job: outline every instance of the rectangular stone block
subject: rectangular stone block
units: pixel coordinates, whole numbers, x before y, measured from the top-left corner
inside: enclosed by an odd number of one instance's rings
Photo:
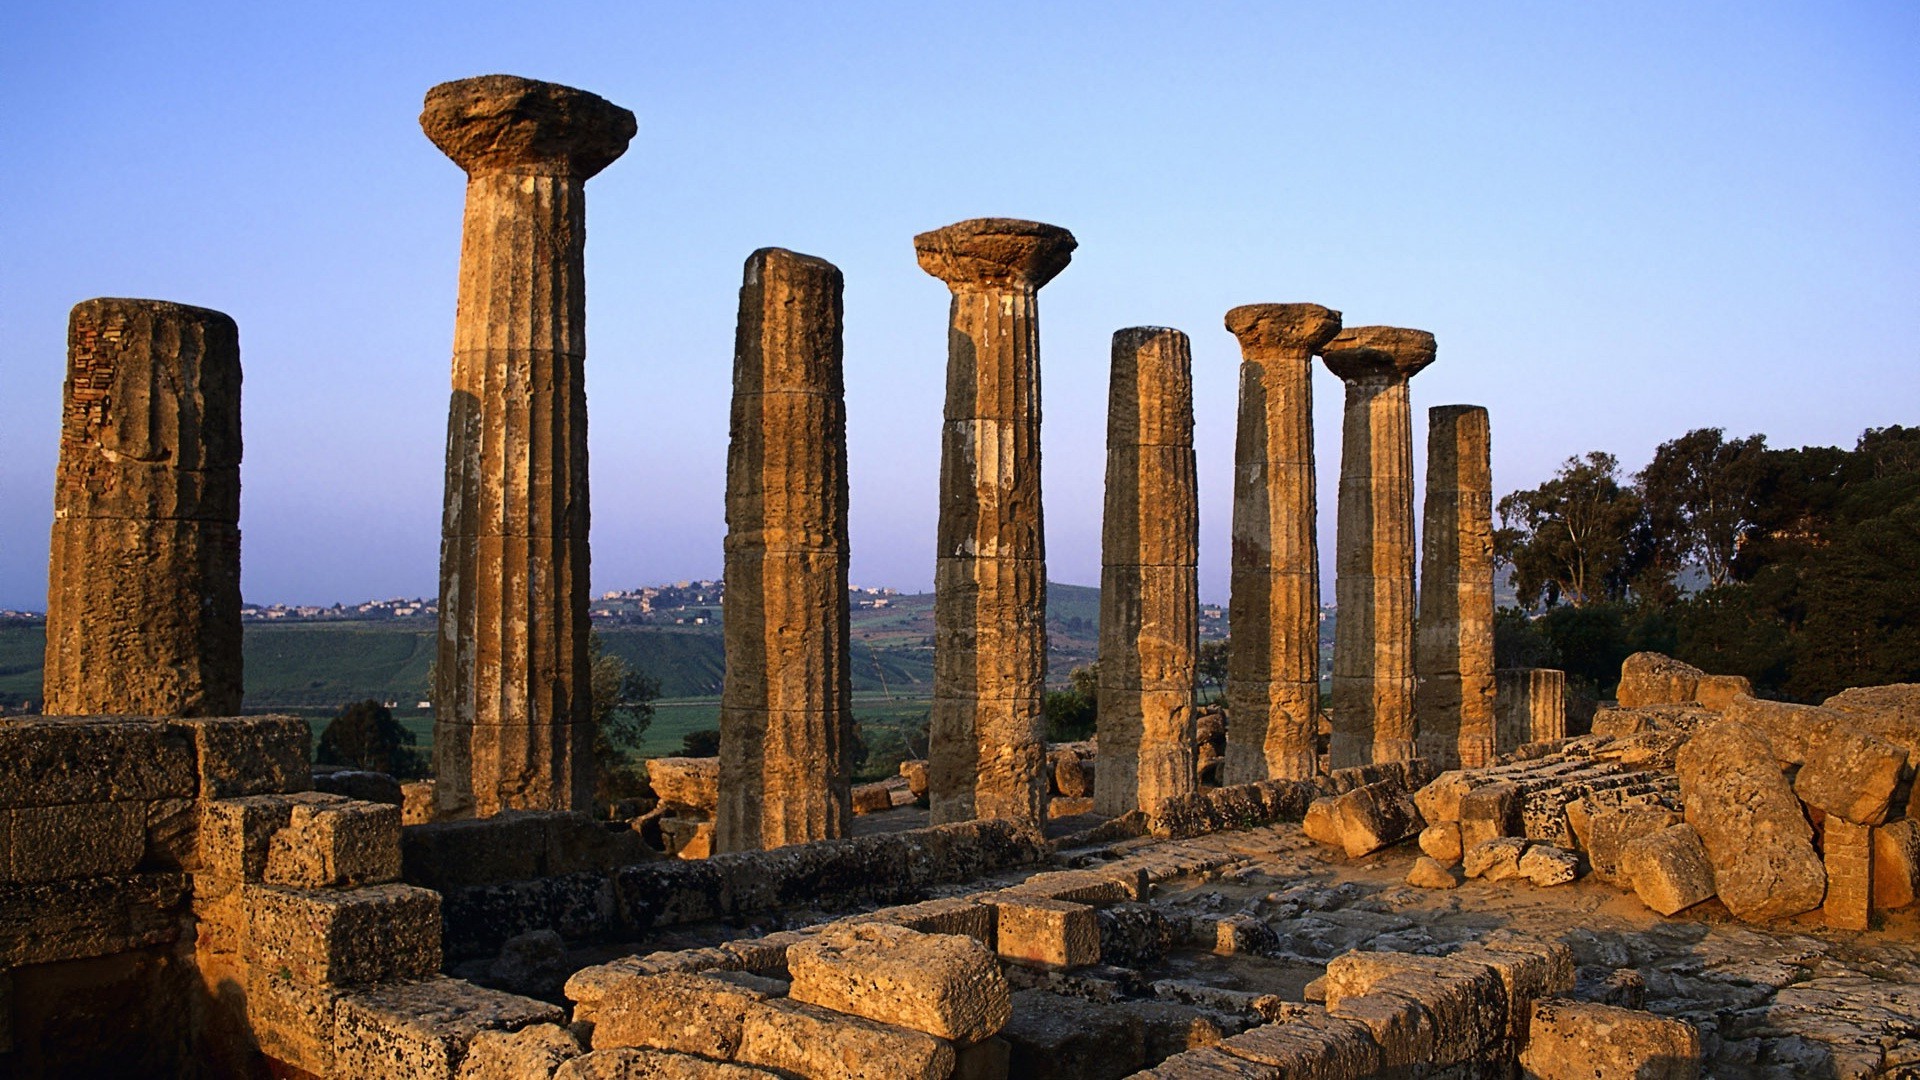
[[[1637,1010],[1562,999],[1546,999],[1534,1004],[1528,1045],[1520,1059],[1525,1075],[1545,1080],[1589,1080],[1593,1077],[1654,1077],[1690,1080],[1700,1075],[1701,1044],[1698,1033],[1691,1024]]]
[[[20,808],[0,811],[0,849],[5,861],[0,867],[0,881],[31,883],[132,872],[140,863],[146,846],[147,804],[139,802],[108,802]]]
[[[40,883],[0,883],[0,969],[107,955],[178,940],[189,901],[187,878],[180,873],[164,872],[105,876]]]
[[[221,799],[263,794],[305,791],[311,787],[310,751],[314,734],[306,721],[296,716],[271,716],[171,719],[168,723],[185,731],[194,743],[199,797],[206,799]]]
[[[566,1022],[564,1012],[556,1006],[441,976],[418,982],[376,987],[342,994],[335,1011],[336,1074],[363,1080],[454,1080],[471,1042],[481,1031],[512,1031],[534,1024]]]
[[[852,922],[884,922],[931,934],[962,934],[982,943],[990,950],[994,948],[995,907],[963,896],[887,908],[848,920]]]
[[[1447,958],[1485,966],[1495,972],[1506,992],[1507,1038],[1517,1047],[1524,1044],[1533,1000],[1573,990],[1575,982],[1575,964],[1571,949],[1561,942],[1535,942],[1522,945],[1509,942],[1497,942],[1493,944],[1471,944],[1452,953]]]
[[[273,1060],[317,1076],[336,1076],[334,1053],[334,1011],[342,992],[336,989],[299,982],[276,972],[263,969],[252,974],[247,983],[245,996],[247,1024],[262,1053]]]
[[[1497,781],[1472,788],[1459,800],[1459,819],[1461,824],[1463,848],[1468,850],[1490,839],[1519,834],[1521,826],[1519,820],[1520,792],[1517,785],[1506,781]]]
[[[352,801],[332,805],[292,804],[288,821],[271,839],[264,881],[269,884],[299,888],[354,887],[392,882],[401,876],[400,808],[387,804]]]
[[[1131,1074],[1128,1080],[1275,1080],[1288,1075],[1268,1066],[1231,1054],[1222,1048],[1206,1047],[1181,1053],[1166,1059],[1154,1067]],[[1299,1074],[1307,1077],[1315,1074]]]
[[[410,882],[443,891],[455,886],[487,884],[536,878],[545,872],[545,821],[539,812],[509,811],[487,818],[433,822],[404,828],[401,844],[405,876]]]
[[[1096,910],[1088,905],[1036,897],[1013,897],[998,893],[987,901],[996,908],[996,944],[998,955],[1004,959],[1056,968],[1069,968],[1098,963],[1100,954],[1099,923]]]
[[[888,924],[855,924],[824,929],[815,939],[789,947],[787,966],[793,980],[789,995],[793,1000],[920,1031],[961,1044],[976,1042],[996,1034],[1009,1018],[1012,994],[995,958],[980,942],[962,935],[928,934]],[[1099,955],[1096,923],[1095,962]]]
[[[1827,880],[1827,889],[1822,909],[1827,925],[1838,929],[1863,930],[1869,929],[1869,915],[1873,893],[1872,871],[1874,862],[1871,826],[1857,824],[1829,813],[1822,825],[1824,863]]]
[[[440,894],[406,885],[382,885],[350,890],[309,891],[251,884],[243,886],[243,900],[247,908],[247,936],[242,952],[252,964],[308,984],[344,986],[397,979],[422,978],[437,974],[441,965]]]
[[[1507,990],[1493,968],[1468,958],[1420,956],[1400,953],[1352,952],[1335,958],[1328,966],[1326,988],[1328,1011],[1339,1014],[1342,1003],[1353,996],[1386,993],[1401,995],[1419,1003],[1431,1026],[1433,1064],[1454,1064],[1476,1059],[1508,1035]]]
[[[1226,1054],[1279,1071],[1276,1075],[1324,1080],[1355,1080],[1371,1076],[1380,1069],[1380,1051],[1366,1028],[1358,1022],[1315,1010],[1303,1010],[1300,1016],[1255,1027],[1223,1041],[1218,1048]]]
[[[101,717],[61,717],[27,716],[0,719],[0,808],[36,807],[196,797],[198,790],[195,750],[189,731],[154,720]]]
[[[1329,1002],[1328,1011],[1332,1016],[1353,1021],[1365,1027],[1380,1051],[1380,1067],[1384,1070],[1431,1063],[1435,1052],[1435,1035],[1433,1022],[1418,1000],[1397,992],[1379,991],[1341,999],[1337,1004]]]
[[[264,881],[272,841],[276,833],[287,826],[296,805],[318,808],[345,804],[343,797],[316,792],[305,792],[282,795],[265,795],[205,801],[199,804],[197,839],[199,872],[195,876],[195,896],[205,899],[219,896],[243,883]]]
[[[743,1040],[734,1061],[800,1076],[831,1076],[845,1080],[947,1080],[957,1065],[953,1044],[925,1033],[839,1013],[798,1002],[770,999],[749,1012],[743,1024]]]
[[[1669,916],[1713,896],[1715,892],[1714,871],[1706,849],[1694,827],[1683,822],[1633,840],[1627,844],[1620,857],[1619,874],[1650,909]]]
[[[1875,828],[1873,834],[1874,853],[1873,880],[1874,907],[1891,911],[1912,904],[1920,892],[1920,820],[1906,818]]]
[[[702,974],[666,973],[628,978],[592,1001],[590,1015],[594,1025],[591,1045],[595,1049],[622,1047],[647,1047],[689,1053],[720,1060],[730,1060],[740,1048],[746,1015],[768,998],[764,993]]]

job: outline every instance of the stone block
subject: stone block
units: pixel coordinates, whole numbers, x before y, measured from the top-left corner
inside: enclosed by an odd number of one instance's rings
[[[593,1020],[592,1046],[595,1050],[622,1047],[642,1047],[688,1053],[721,1060],[731,1059],[740,1046],[746,1016],[768,997],[763,993],[702,974],[661,973],[622,980],[617,987],[576,1009],[576,1018]],[[569,994],[577,992],[575,984],[569,981]]]
[[[355,800],[388,804],[398,807],[404,806],[405,798],[402,782],[385,773],[356,769],[316,769],[311,776],[313,790],[338,795]]]
[[[488,1030],[477,1033],[469,1045],[456,1075],[457,1080],[549,1080],[562,1064],[582,1055],[584,1051],[571,1031],[554,1023],[536,1023],[515,1031]]]
[[[285,795],[266,795],[206,801],[200,804],[197,836],[199,872],[196,876],[196,894],[204,898],[218,896],[242,884],[264,882],[273,836],[290,822],[294,805],[305,805],[315,808],[342,805],[347,801],[337,795],[310,792]]]
[[[115,875],[37,883],[0,883],[0,970],[50,962],[102,956],[179,940],[189,901],[188,878],[176,872]]]
[[[1575,854],[1550,844],[1538,843],[1529,846],[1516,864],[1517,873],[1538,887],[1550,887],[1569,883],[1577,877],[1579,861]]]
[[[1855,823],[1835,815],[1828,815],[1821,824],[1823,859],[1827,882],[1827,887],[1822,909],[1827,925],[1839,929],[1862,931],[1868,929],[1873,890],[1872,881],[1873,860],[1872,827]]]
[[[1313,800],[1308,806],[1302,821],[1302,831],[1310,839],[1326,847],[1343,848],[1336,809],[1338,801],[1338,796],[1324,796]]]
[[[1853,727],[1886,740],[1906,750],[1910,764],[1920,764],[1920,682],[1848,689],[1828,699],[1822,707],[1846,714]]]
[[[1453,889],[1461,883],[1461,879],[1449,865],[1443,864],[1432,857],[1424,855],[1418,858],[1406,877],[1407,884],[1420,888],[1435,889]]]
[[[745,1018],[742,1043],[735,1061],[798,1076],[830,1076],[851,1080],[944,1080],[953,1073],[956,1062],[953,1044],[926,1033],[838,1013],[794,1001],[770,1000],[751,1010]]]
[[[1498,837],[1478,844],[1467,850],[1463,858],[1462,872],[1469,878],[1483,878],[1489,881],[1499,881],[1520,875],[1519,863],[1527,848],[1527,840],[1515,837]]]
[[[689,809],[711,817],[717,809],[719,797],[719,758],[651,758],[645,762],[650,783],[661,804]]]
[[[1620,887],[1631,886],[1632,877],[1622,871],[1622,862],[1626,849],[1635,841],[1681,823],[1681,815],[1662,806],[1594,804],[1582,799],[1587,805],[1584,843],[1593,874],[1602,880]]]
[[[1186,1052],[1167,1059],[1154,1067],[1132,1074],[1129,1080],[1274,1080],[1282,1074],[1271,1068],[1228,1053],[1218,1047],[1207,1047]]]
[[[401,869],[400,808],[391,804],[351,801],[334,804],[296,803],[289,808],[288,823],[271,837],[264,882],[298,888],[354,887],[392,882],[399,878]]]
[[[1701,1075],[1701,1043],[1692,1024],[1635,1010],[1559,999],[1545,999],[1534,1004],[1528,1044],[1521,1056],[1523,1075],[1540,1080],[1591,1080],[1595,1077],[1632,1077],[1638,1080],[1694,1080]]]
[[[1435,1054],[1435,1034],[1432,1020],[1418,1000],[1396,992],[1380,991],[1361,995],[1342,998],[1337,1005],[1329,1003],[1328,1010],[1330,1016],[1351,1021],[1365,1028],[1380,1052],[1380,1066],[1383,1071],[1430,1063]]]
[[[1522,834],[1519,814],[1521,805],[1520,790],[1516,784],[1505,781],[1497,781],[1477,786],[1460,798],[1459,809],[1463,850],[1469,850],[1491,839]]]
[[[1139,1018],[1143,1026],[1147,1061],[1157,1061],[1189,1050],[1218,1045],[1226,1036],[1222,1016],[1186,1003],[1152,1000],[1125,1000],[1113,1003],[1115,1008],[1123,1009]]]
[[[1411,797],[1397,783],[1381,782],[1358,787],[1338,797],[1334,806],[1334,817],[1339,832],[1341,845],[1349,858],[1358,858],[1396,843],[1418,833],[1426,825]]]
[[[1669,916],[1715,895],[1714,872],[1707,852],[1696,830],[1690,824],[1680,823],[1635,839],[1626,845],[1618,863],[1618,876],[1633,887],[1636,894],[1652,910]]]
[[[406,827],[401,838],[405,878],[411,883],[445,892],[456,886],[488,884],[534,878],[546,873],[546,823],[542,814],[522,811],[510,811],[488,818],[446,821]]]
[[[1913,903],[1920,894],[1920,820],[1906,818],[1877,827],[1873,831],[1874,858],[1873,875],[1874,908],[1890,910],[1904,907]]]
[[[0,809],[0,881],[24,883],[48,882],[130,872],[140,865],[146,848],[148,804],[139,802],[107,802]]]
[[[1105,1007],[1086,1000],[1037,990],[1023,990],[1014,995],[1012,1018],[1002,1033],[1011,1046],[1010,1076],[1034,1080],[1120,1080],[1145,1065],[1146,1037],[1142,1019],[1128,1011]]]
[[[750,1066],[717,1062],[693,1056],[658,1050],[623,1048],[594,1051],[566,1061],[553,1073],[553,1080],[779,1080],[779,1074]]]
[[[1420,832],[1419,845],[1425,855],[1443,866],[1451,866],[1461,861],[1463,854],[1461,831],[1457,821],[1441,821],[1427,826]]]
[[[433,801],[433,781],[408,781],[401,783],[403,826],[426,825],[434,820],[435,812]]]
[[[334,1051],[334,1011],[343,991],[296,981],[272,970],[259,970],[248,979],[245,1000],[248,1026],[263,1055],[318,1077],[336,1075]]]
[[[1785,917],[1818,908],[1826,890],[1825,871],[1813,846],[1812,830],[1778,765],[1768,737],[1730,718],[1701,731],[1680,750],[1677,763],[1688,823],[1697,830],[1713,864],[1718,895],[1737,918],[1759,920]],[[1730,714],[1752,699],[1740,699]]]
[[[995,939],[995,907],[966,897],[953,897],[881,909],[846,921],[888,923],[929,934],[960,934],[970,937],[992,950]],[[781,965],[785,971],[784,952]]]
[[[1460,803],[1475,784],[1466,771],[1452,770],[1441,774],[1414,792],[1414,801],[1423,818],[1431,823],[1460,820]]]
[[[1095,905],[1141,900],[1147,896],[1147,883],[1141,871],[1095,867],[1087,869],[1045,872],[1033,875],[1021,883],[1003,891],[1006,895],[1031,896]]]
[[[956,1048],[956,1062],[952,1080],[1010,1080],[1010,1044],[1002,1038],[994,1037],[969,1046]]]
[[[1315,1009],[1303,1011],[1300,1016],[1255,1027],[1223,1041],[1218,1048],[1225,1053],[1279,1072],[1259,1075],[1310,1078],[1314,1080],[1353,1080],[1374,1075],[1381,1067],[1381,1053],[1368,1030],[1360,1023]]]
[[[298,890],[251,884],[242,887],[248,925],[242,952],[251,964],[308,984],[341,986],[436,975],[441,967],[440,897],[436,892],[404,885],[381,885],[349,890]]]
[[[1088,905],[1039,897],[1011,897],[1001,894],[988,900],[996,908],[996,948],[999,956],[1008,960],[1057,968],[1070,968],[1099,962],[1100,932],[1096,910]]]
[[[204,799],[224,799],[254,795],[305,791],[312,785],[309,759],[313,735],[306,721],[296,716],[275,716],[172,719],[167,723],[187,732],[195,748],[199,796]]]
[[[1533,940],[1509,939],[1488,944],[1475,943],[1454,951],[1448,959],[1486,966],[1497,975],[1506,994],[1507,1038],[1515,1047],[1525,1044],[1532,1002],[1540,998],[1565,993],[1575,988],[1576,972],[1572,951],[1564,943]]]
[[[884,783],[856,784],[852,789],[852,809],[857,816],[888,811],[893,808],[892,788]]]
[[[1809,805],[1859,825],[1877,825],[1886,820],[1896,790],[1908,766],[1906,750],[1871,734],[1836,726],[1817,742],[1805,749],[1805,761],[1792,782],[1795,795]]]
[[[928,790],[928,762],[922,759],[902,761],[899,769],[900,775],[907,779],[909,789],[917,801],[926,799]]]
[[[566,1020],[563,1011],[552,1005],[441,976],[421,981],[374,987],[342,994],[335,1011],[335,1067],[337,1074],[363,1080],[454,1080],[474,1038],[483,1031],[510,1031],[536,1024],[561,1024]]]
[[[1329,962],[1325,987],[1328,1011],[1339,1016],[1346,1000],[1385,993],[1396,994],[1418,1003],[1432,1029],[1432,1063],[1445,1065],[1477,1060],[1508,1036],[1508,991],[1499,974],[1490,966],[1457,956],[1433,957],[1387,952],[1349,952]]]
[[[793,981],[788,995],[794,1000],[924,1032],[956,1043],[972,1043],[993,1035],[1006,1023],[1010,1009],[1010,990],[992,953],[970,936],[925,933],[886,924],[859,924],[825,929],[815,940],[788,947],[788,968]],[[1098,962],[1098,930],[1095,922],[1093,959],[1084,962]]]
[[[117,718],[24,716],[0,719],[0,809],[193,798],[199,794],[194,745],[190,731],[150,720]]]

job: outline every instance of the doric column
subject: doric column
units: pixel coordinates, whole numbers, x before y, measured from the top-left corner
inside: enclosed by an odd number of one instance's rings
[[[152,300],[94,299],[75,306],[70,315],[68,365],[51,543],[42,711],[49,715],[115,714],[164,717],[237,715],[242,703],[240,556],[241,373],[236,324],[221,312]]]
[[[1198,520],[1190,345],[1186,334],[1167,328],[1137,327],[1114,333],[1108,419],[1097,709],[1100,753],[1094,793],[1096,811],[1109,816],[1156,808],[1162,800],[1191,794],[1197,787],[1193,698],[1198,628],[1197,562]]]
[[[467,173],[447,452],[435,706],[436,810],[442,817],[487,816],[509,809],[589,809],[594,791],[589,677],[587,411],[584,384],[584,183],[623,153],[636,128],[632,114],[585,91],[498,74],[443,84],[429,91],[420,123],[429,138]]]
[[[1416,725],[1419,753],[1443,769],[1491,765],[1496,751],[1493,628],[1494,624],[1490,426],[1486,408],[1451,404],[1429,409],[1429,434],[1416,647]]]
[[[1037,292],[1066,266],[1077,243],[1066,229],[1013,219],[973,219],[915,236],[919,265],[952,289],[946,403],[943,423],[936,584],[935,678],[929,770],[931,818],[935,824],[978,818],[1044,819],[1045,801],[1042,701],[1046,664],[1044,539],[1041,504],[1040,405]]]
[[[1402,760],[1415,756],[1413,701],[1414,692],[1415,570],[1412,446],[1408,384],[1411,377],[1435,359],[1435,339],[1429,332],[1388,327],[1359,327],[1342,330],[1322,350],[1327,367],[1346,384],[1336,550],[1336,617],[1331,765],[1337,768],[1377,761]]]
[[[1245,305],[1227,312],[1226,327],[1240,342],[1242,357],[1234,473],[1227,697],[1229,728],[1223,780],[1231,786],[1271,778],[1304,779],[1317,772],[1316,736],[1320,705],[1319,584],[1315,463],[1312,423],[1311,358],[1340,330],[1341,313],[1313,303]]]
[[[737,327],[727,486],[724,617],[726,656],[721,717],[720,774],[714,845],[717,851],[757,850],[847,835],[851,818],[850,773],[851,686],[849,661],[848,498],[842,351],[842,274],[829,262],[780,249],[761,249],[747,259]]]

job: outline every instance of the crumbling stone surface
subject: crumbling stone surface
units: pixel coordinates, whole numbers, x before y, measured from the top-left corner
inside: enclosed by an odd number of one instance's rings
[[[1714,896],[1716,887],[1713,867],[1706,849],[1693,825],[1682,822],[1631,839],[1619,850],[1615,883],[1630,883],[1636,894],[1652,910],[1669,916]]]
[[[72,309],[51,547],[43,695],[47,715],[230,716],[241,711],[242,678],[238,529],[241,451],[241,373],[236,323],[220,312],[161,301],[102,298],[83,302]]]
[[[560,1009],[550,1004],[482,988],[457,980],[442,977],[357,990],[343,995],[335,1007],[333,1041],[335,1069],[339,1075],[381,1080],[424,1077],[453,1078],[467,1055],[469,1045],[481,1031],[510,1030],[536,1024],[556,1025],[565,1019]]]
[[[728,465],[724,623],[727,659],[722,699],[719,802],[713,842],[718,851],[756,850],[846,835],[851,822],[851,680],[848,651],[846,423],[842,371],[842,274],[827,261],[779,249],[762,249],[748,256],[740,296]]]
[[[489,816],[506,809],[590,809],[593,791],[588,654],[588,520],[584,301],[585,181],[623,154],[636,129],[633,114],[583,90],[497,74],[442,84],[429,91],[420,120],[425,135],[468,174],[454,343],[442,539],[439,648],[434,689],[436,806],[439,817]]]
[[[1034,896],[1025,897],[1002,894],[990,900],[996,911],[996,949],[1002,958],[1051,968],[1066,969],[1099,962],[1100,957],[1100,923],[1094,908],[1082,903]]]
[[[1681,822],[1681,814],[1660,805],[1600,805],[1589,806],[1585,815],[1582,840],[1593,874],[1602,880],[1623,887],[1631,885],[1632,875],[1623,866],[1626,851],[1636,840],[1654,835]],[[1706,885],[1711,889],[1710,872]]]
[[[827,930],[813,940],[788,948],[788,965],[792,978],[791,999],[916,1030],[959,1043],[972,1043],[995,1034],[1006,1022],[1010,1008],[1010,991],[991,952],[971,937],[943,934],[926,934],[900,927],[871,923]]]
[[[1498,881],[1521,875],[1519,863],[1527,848],[1527,842],[1524,838],[1496,837],[1474,845],[1464,853],[1462,870],[1467,878],[1483,878],[1489,881]]]
[[[1067,230],[1036,222],[992,218],[969,220],[915,236],[920,267],[948,284],[952,294],[935,581],[935,668],[929,756],[931,820],[937,824],[979,817],[1044,821],[1042,693],[1046,666],[1044,542],[1041,500],[1039,351],[1036,319],[1038,290],[1065,268],[1077,243]]]
[[[1498,753],[1510,753],[1524,744],[1565,738],[1567,734],[1565,671],[1535,667],[1495,670],[1495,748]]]
[[[1839,929],[1868,930],[1872,896],[1873,851],[1871,826],[1857,824],[1835,815],[1828,815],[1821,824],[1822,853],[1827,885],[1821,911],[1828,925]]]
[[[1341,616],[1335,628],[1331,762],[1334,767],[1414,758],[1414,665],[1415,569],[1412,443],[1408,380],[1435,360],[1435,341],[1431,333],[1388,327],[1351,327],[1342,329],[1321,351],[1328,369],[1346,384],[1336,561],[1336,597]]]
[[[737,1062],[766,1068],[783,1075],[844,1077],[848,1080],[942,1080],[952,1074],[956,1061],[953,1044],[925,1033],[786,1000],[770,1000],[748,1014]]]
[[[1448,405],[1429,409],[1427,470],[1415,660],[1416,675],[1415,710],[1420,753],[1441,768],[1492,765],[1496,752],[1496,682],[1493,645],[1494,575],[1489,419],[1484,406]]]
[[[1193,691],[1198,643],[1198,494],[1193,442],[1191,358],[1187,335],[1164,327],[1137,327],[1116,331],[1113,337],[1103,538],[1098,696],[1099,766],[1093,778],[1094,809],[1108,816],[1155,808],[1161,801],[1193,793],[1198,787]]]
[[[339,803],[294,802],[287,807],[286,825],[273,833],[262,880],[269,884],[300,888],[355,887],[395,882],[401,873],[400,814],[398,806],[349,800]]]
[[[1697,702],[1696,687],[1706,673],[1698,668],[1656,652],[1641,652],[1630,655],[1623,663],[1616,698],[1621,707],[1631,708],[1647,705],[1684,704]]]
[[[1872,867],[1874,907],[1878,909],[1898,909],[1913,904],[1920,895],[1920,820],[1905,818],[1873,829],[1874,862]]]
[[[1825,701],[1822,707],[1847,714],[1857,729],[1886,740],[1906,750],[1910,764],[1920,764],[1920,683],[1904,683],[1844,690]]]
[[[287,973],[293,979],[313,985],[342,986],[430,976],[440,971],[440,897],[431,891],[403,885],[377,885],[357,889],[301,890],[248,884],[242,887],[247,923],[244,959],[257,968]]]
[[[1876,825],[1886,820],[1902,776],[1909,771],[1906,750],[1875,736],[1837,725],[1805,751],[1805,761],[1794,777],[1793,791],[1804,803],[1858,825]]]
[[[1119,1080],[1145,1065],[1146,1029],[1140,1017],[1128,1011],[1103,1008],[1085,1000],[1039,990],[1022,990],[1013,995],[1012,1015],[1002,1034],[1011,1046],[1009,1075],[1038,1080]]]
[[[1422,888],[1435,889],[1449,889],[1457,887],[1461,881],[1449,863],[1443,863],[1429,856],[1422,856],[1408,873],[1407,884]]]
[[[1425,825],[1410,795],[1397,783],[1384,781],[1357,788],[1337,797],[1332,804],[1331,812],[1341,845],[1349,858],[1358,858],[1417,834]]]
[[[1632,1077],[1647,1080],[1692,1080],[1700,1076],[1701,1045],[1699,1034],[1690,1023],[1633,1010],[1561,999],[1548,999],[1534,1003],[1529,1042],[1520,1059],[1525,1075],[1544,1080],[1590,1080],[1594,1077]]]
[[[1218,1048],[1223,1053],[1261,1068],[1247,1075],[1322,1078],[1326,1080],[1343,1077],[1356,1078],[1372,1076],[1381,1064],[1380,1053],[1369,1032],[1361,1024],[1316,1010],[1304,1011],[1300,1015],[1255,1027],[1223,1041]],[[1167,1071],[1161,1075],[1180,1076],[1178,1072]]]
[[[1419,835],[1419,846],[1426,855],[1444,867],[1449,867],[1459,862],[1464,854],[1460,829],[1458,821],[1439,821],[1426,826]]]
[[[553,1075],[553,1080],[777,1080],[779,1073],[744,1065],[716,1061],[666,1051],[623,1048],[594,1051],[565,1061]]]
[[[1545,843],[1536,843],[1528,846],[1516,865],[1518,874],[1540,888],[1566,884],[1577,877],[1579,863],[1578,856],[1573,853]]]
[[[1271,779],[1308,780],[1318,772],[1316,745],[1319,714],[1319,562],[1314,522],[1317,516],[1311,381],[1312,358],[1340,329],[1341,313],[1314,303],[1244,305],[1227,312],[1225,326],[1238,340],[1242,356],[1235,451],[1229,620],[1242,630],[1230,642],[1228,664],[1228,730],[1222,780],[1228,786]]]
[[[1677,763],[1686,807],[1686,822],[1697,830],[1712,862],[1717,895],[1738,918],[1764,920],[1797,914],[1820,906],[1826,887],[1825,871],[1813,846],[1812,829],[1775,761],[1768,737],[1730,718],[1699,733],[1680,752]]]
[[[681,808],[709,817],[716,812],[719,802],[720,764],[718,758],[667,757],[646,759],[649,782],[662,805]]]
[[[593,1020],[592,1047],[596,1050],[619,1047],[645,1047],[692,1054],[728,1061],[740,1048],[746,1016],[768,998],[762,992],[701,974],[665,973],[632,977],[576,1008],[575,1018]],[[569,995],[578,992],[569,982]]]

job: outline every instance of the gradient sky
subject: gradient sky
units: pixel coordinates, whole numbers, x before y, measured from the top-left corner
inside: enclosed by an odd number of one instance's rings
[[[463,177],[416,126],[424,90],[447,79],[499,71],[570,83],[634,110],[640,131],[627,155],[587,186],[594,590],[719,575],[733,321],[743,259],[756,247],[781,245],[832,260],[845,271],[854,581],[920,590],[931,583],[947,290],[913,261],[912,234],[970,216],[1026,216],[1071,228],[1081,243],[1072,265],[1042,293],[1047,538],[1053,579],[1097,583],[1109,339],[1122,326],[1168,324],[1192,334],[1201,467],[1203,596],[1224,600],[1237,349],[1221,315],[1241,302],[1315,301],[1343,310],[1348,324],[1391,323],[1434,331],[1440,360],[1413,382],[1418,458],[1428,405],[1469,402],[1492,409],[1496,494],[1539,483],[1569,454],[1606,448],[1637,469],[1659,442],[1701,425],[1766,434],[1773,445],[1850,444],[1863,427],[1920,421],[1920,11],[1910,3],[1402,4],[676,3],[7,4],[0,19],[0,542],[0,607],[42,609],[68,308],[94,295],[155,297],[214,307],[238,320],[245,373],[244,594],[250,602],[319,602],[433,593]],[[1331,561],[1341,387],[1316,373],[1322,552]]]

